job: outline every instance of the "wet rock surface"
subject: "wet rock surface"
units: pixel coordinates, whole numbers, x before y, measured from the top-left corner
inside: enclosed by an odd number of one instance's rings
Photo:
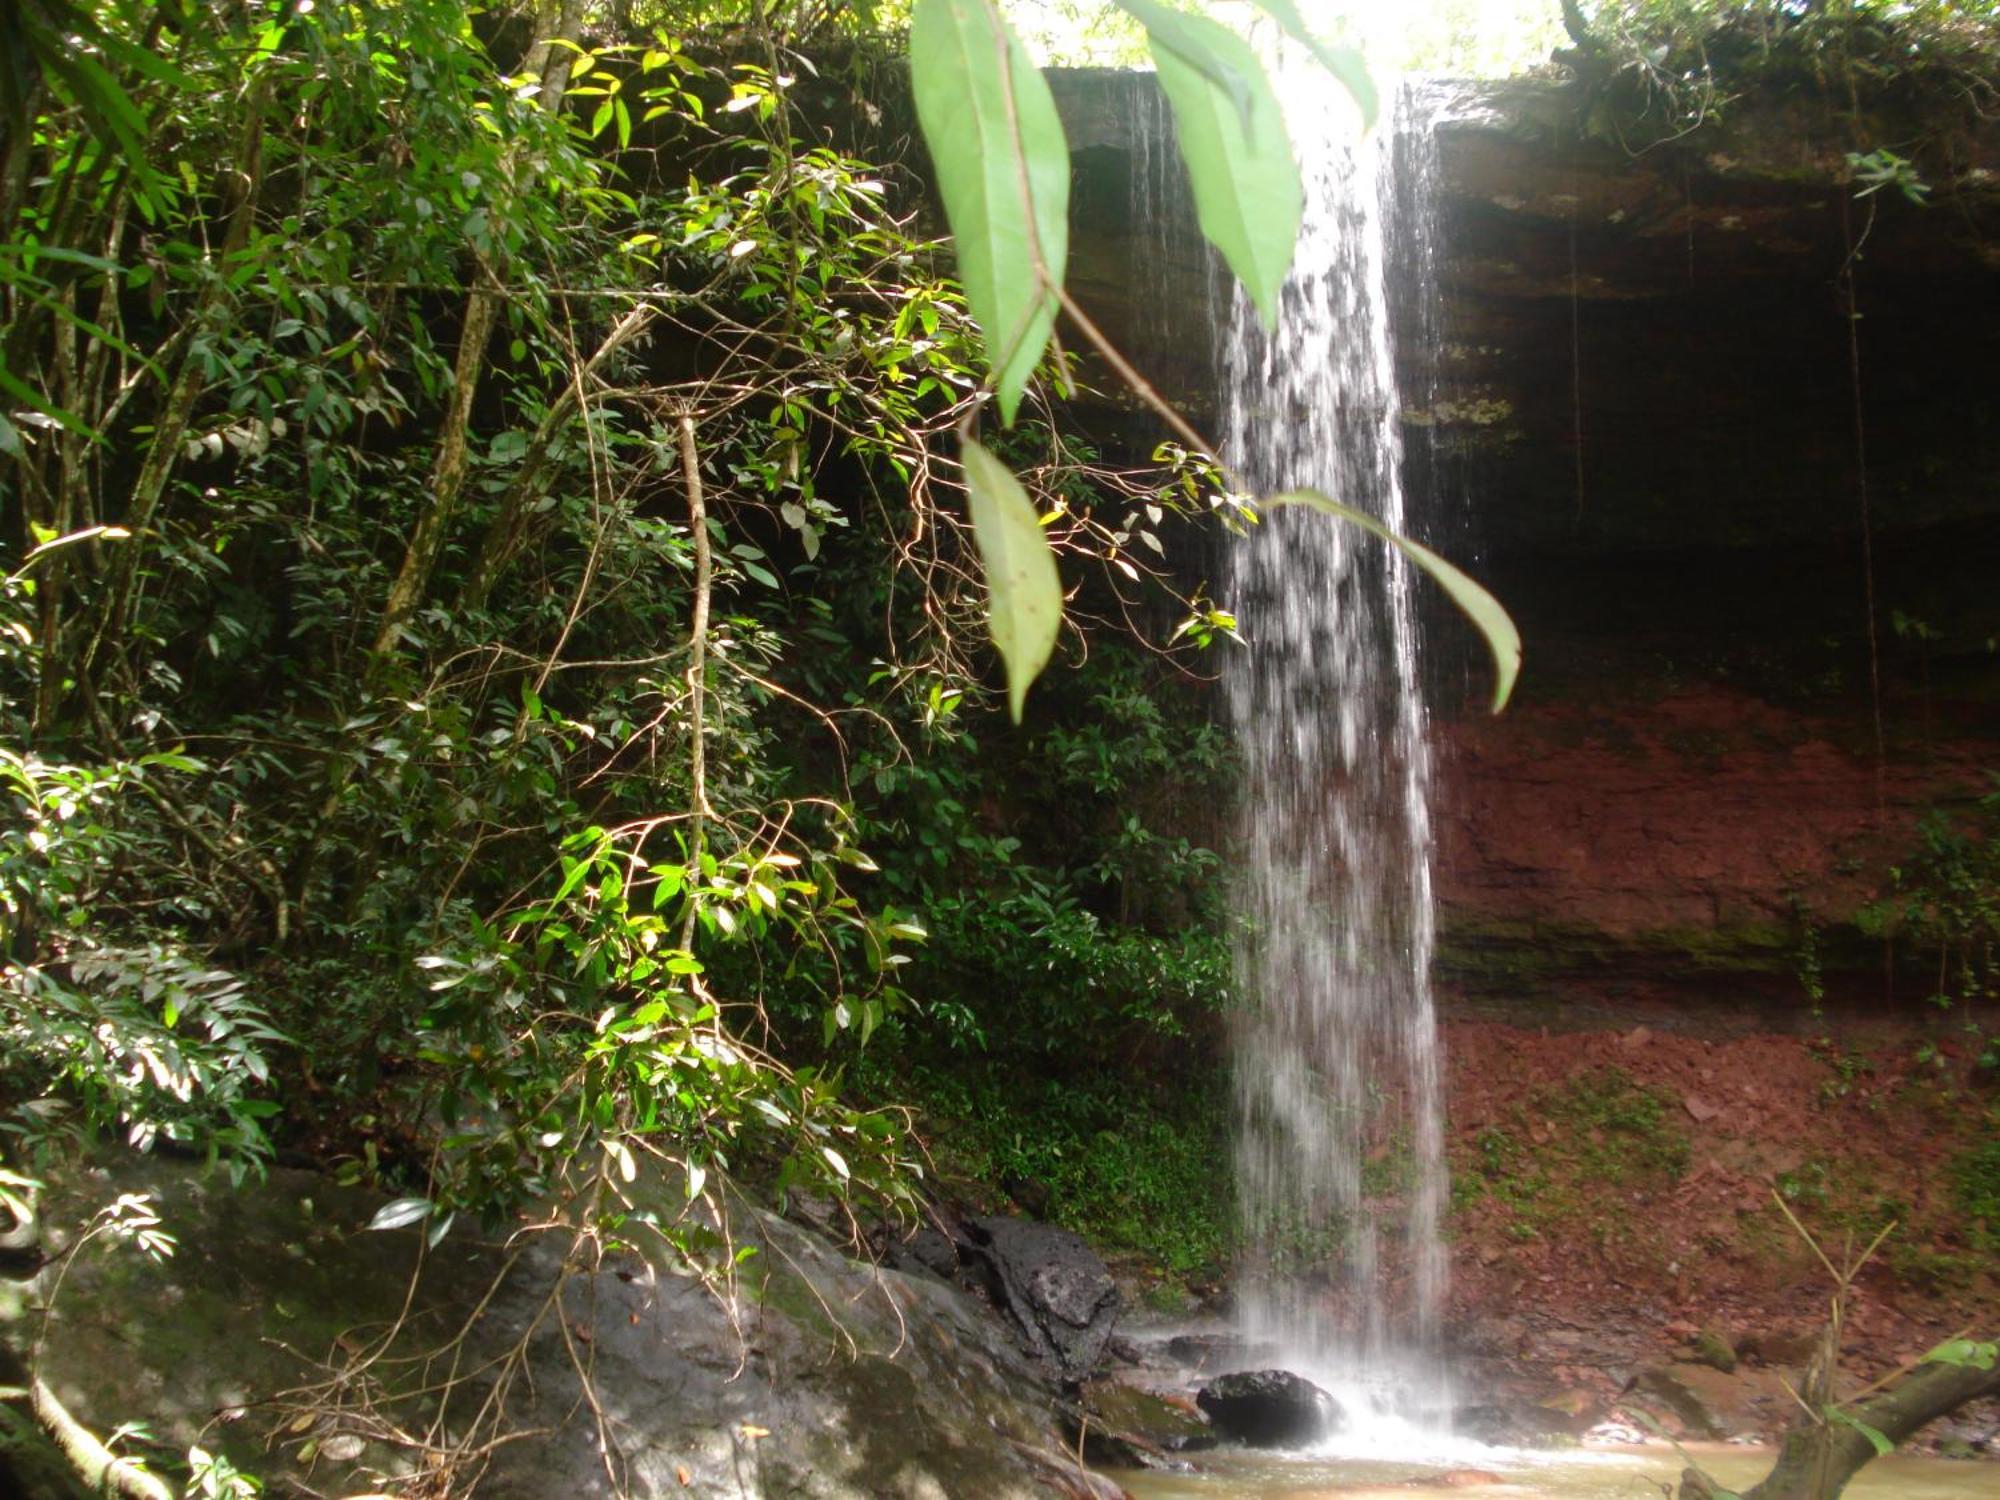
[[[1497,1399],[1459,1405],[1452,1413],[1451,1427],[1454,1434],[1494,1446],[1537,1448],[1575,1440],[1590,1425],[1587,1406],[1577,1410],[1521,1399]]]
[[[1079,1445],[1087,1462],[1108,1468],[1139,1468],[1185,1472],[1192,1467],[1180,1455],[1214,1447],[1218,1438],[1194,1401],[1184,1395],[1148,1389],[1118,1379],[1097,1379],[1081,1385],[1075,1402],[1065,1409],[1066,1434],[1072,1447]]]
[[[1629,1394],[1633,1405],[1654,1408],[1670,1418],[1685,1436],[1708,1440],[1721,1440],[1731,1435],[1728,1417],[1717,1410],[1710,1396],[1701,1389],[1692,1369],[1656,1368],[1642,1371],[1633,1381]]]
[[[1256,1447],[1293,1448],[1309,1446],[1340,1430],[1345,1415],[1339,1403],[1328,1393],[1298,1375],[1281,1369],[1228,1373],[1205,1384],[1197,1394],[1197,1403],[1221,1437]]]
[[[1011,1218],[976,1218],[966,1221],[970,1244],[962,1250],[963,1259],[983,1269],[993,1303],[1008,1317],[1026,1349],[1065,1382],[1081,1381],[1099,1366],[1111,1337],[1121,1306],[1121,1295],[1103,1262],[1077,1234],[1049,1225]]]
[[[280,1171],[240,1191],[183,1163],[123,1159],[50,1195],[45,1212],[58,1244],[117,1192],[150,1192],[182,1252],[157,1265],[133,1253],[86,1253],[73,1263],[56,1305],[44,1373],[78,1417],[101,1432],[127,1420],[146,1420],[169,1452],[199,1440],[282,1485],[309,1474],[315,1492],[361,1493],[414,1473],[419,1457],[385,1438],[394,1425],[464,1441],[510,1350],[521,1357],[508,1394],[508,1429],[530,1435],[492,1449],[477,1493],[507,1500],[607,1493],[613,1478],[627,1495],[846,1500],[1077,1496],[1108,1500],[1122,1493],[1062,1452],[1052,1381],[980,1303],[929,1275],[907,1275],[851,1260],[838,1245],[773,1215],[742,1210],[731,1225],[738,1244],[755,1248],[731,1290],[675,1274],[669,1260],[620,1251],[563,1276],[568,1237],[533,1235],[514,1248],[455,1232],[430,1253],[407,1313],[402,1301],[419,1254],[419,1232],[359,1233],[379,1202],[306,1173]],[[428,1363],[491,1291],[455,1367],[472,1373],[441,1405],[435,1389],[450,1362]],[[24,1343],[23,1301],[0,1337]]]

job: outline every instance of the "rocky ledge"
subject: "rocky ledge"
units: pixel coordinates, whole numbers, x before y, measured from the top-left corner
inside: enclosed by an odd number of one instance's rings
[[[1123,1492],[1064,1453],[1058,1423],[1061,1379],[1103,1348],[1116,1307],[1101,1266],[1079,1244],[1048,1245],[1029,1226],[987,1225],[1009,1298],[1008,1319],[941,1276],[878,1267],[817,1232],[758,1209],[737,1209],[728,1228],[738,1268],[732,1280],[694,1277],[633,1216],[620,1234],[588,1237],[524,1228],[505,1238],[455,1231],[426,1251],[420,1228],[365,1233],[375,1202],[312,1174],[283,1170],[244,1188],[176,1160],[124,1158],[72,1178],[42,1206],[51,1261],[34,1283],[10,1283],[0,1341],[20,1355],[38,1339],[40,1303],[54,1297],[38,1371],[69,1410],[96,1433],[143,1421],[153,1436],[126,1450],[176,1460],[191,1443],[226,1452],[247,1470],[318,1493],[372,1492],[424,1473],[496,1498],[596,1494],[918,1500],[975,1495],[1000,1500],[1116,1500]],[[176,1247],[158,1260],[102,1235],[65,1260],[100,1208],[125,1194],[146,1194]],[[0,1490],[34,1497],[76,1493],[35,1474],[16,1433],[0,1450]],[[1055,1319],[1073,1336],[1055,1357],[1025,1347],[1023,1320]]]

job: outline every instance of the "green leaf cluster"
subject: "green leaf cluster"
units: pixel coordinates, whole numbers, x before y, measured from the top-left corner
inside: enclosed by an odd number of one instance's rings
[[[1002,424],[1010,424],[1051,339],[1066,272],[1068,151],[1050,92],[993,0],[915,0],[910,57],[918,113],[937,177],[971,311],[981,325]],[[1304,217],[1303,187],[1282,110],[1265,69],[1247,42],[1218,22],[1151,0],[1118,0],[1144,28],[1176,126],[1201,229],[1243,286],[1267,326],[1273,325]],[[991,633],[1007,669],[1010,705],[1018,722],[1028,687],[1049,660],[1063,597],[1045,538],[1034,544],[994,465],[968,434],[962,448],[972,492],[973,524],[988,571]],[[1366,525],[1435,577],[1489,639],[1500,673],[1494,709],[1505,706],[1518,665],[1520,639],[1496,601],[1437,556],[1370,521]],[[1314,39],[1290,0],[1263,6],[1352,93],[1371,124],[1378,100],[1356,56]],[[1314,507],[1347,521],[1364,513],[1327,500]],[[1029,552],[1042,553],[1047,565],[1027,562]]]

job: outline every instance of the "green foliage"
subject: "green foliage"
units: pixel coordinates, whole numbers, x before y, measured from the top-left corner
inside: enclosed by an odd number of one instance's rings
[[[987,358],[1003,424],[1012,425],[1022,393],[1051,335],[1056,309],[1064,306],[1104,357],[1195,451],[1205,447],[1183,417],[1160,399],[1064,293],[1069,163],[1066,140],[1046,85],[993,0],[916,0],[910,47],[914,93],[971,306],[985,331]],[[1147,29],[1190,176],[1202,231],[1242,281],[1267,324],[1275,320],[1278,293],[1295,251],[1303,204],[1298,167],[1264,68],[1248,45],[1217,23],[1144,0],[1120,0]],[[1366,519],[1365,528],[1398,546],[1447,587],[1473,622],[1488,638],[1503,674],[1495,709],[1505,703],[1519,655],[1518,636],[1497,603],[1435,556]],[[1048,588],[1023,591],[1011,575],[1003,580],[990,615],[1013,672],[1015,710],[1034,672],[1012,667],[1021,637],[1040,639],[1040,619],[1016,620],[1018,608],[1037,617],[1047,609]],[[1268,7],[1351,91],[1371,118],[1375,98],[1352,54],[1316,43],[1289,4]],[[1322,497],[1306,503],[1343,520],[1363,516]],[[968,469],[980,463],[967,446]]]
[[[1993,62],[2000,53],[2000,9],[1989,0],[1857,0],[1837,5],[1798,4],[1793,0],[1605,0],[1574,9],[1571,65],[1610,87],[1601,124],[1630,145],[1682,135],[1724,114],[1736,98],[1754,88],[1775,90],[1804,85],[1821,93],[1846,117],[1859,105],[1892,96],[1929,96],[1948,109],[1984,110],[1993,101]],[[1885,160],[1880,153],[1866,152],[1854,164],[1867,192],[1886,184],[1862,169]]]
[[[1924,1355],[1922,1361],[1991,1370],[2000,1360],[2000,1342],[1956,1337],[1936,1346]]]
[[[1859,915],[1863,929],[1916,951],[1934,977],[1929,1002],[1941,1010],[1957,1012],[1975,1067],[2000,1067],[2000,1040],[1979,1008],[2000,999],[2000,792],[1983,797],[1970,812],[1955,816],[1939,812],[1925,818],[1918,829],[1918,846],[1910,858],[1890,870],[1891,893],[1871,904]]]
[[[1221,24],[1143,0],[1120,0],[1146,26],[1160,84],[1174,112],[1180,151],[1188,169],[1200,228],[1244,286],[1268,329],[1277,323],[1279,291],[1290,267],[1303,217],[1303,189],[1281,108],[1249,44]]]
[[[900,226],[880,172],[792,134],[784,81],[750,65],[719,73],[670,42],[530,56],[540,86],[515,83],[453,6],[416,1],[386,9],[323,4],[274,29],[194,6],[173,36],[186,85],[131,92],[154,111],[136,148],[172,161],[222,160],[233,206],[188,166],[130,223],[131,179],[87,145],[82,111],[46,95],[35,138],[48,187],[17,202],[4,267],[9,367],[41,404],[14,409],[0,495],[46,543],[75,539],[10,580],[4,721],[8,790],[27,815],[6,837],[8,1067],[16,1099],[58,1088],[94,1121],[256,1160],[281,1097],[290,1133],[349,1154],[350,1175],[417,1181],[442,1204],[497,1211],[579,1173],[617,1180],[639,1159],[700,1185],[716,1167],[898,1194],[910,1175],[904,1118],[842,1106],[834,1073],[785,1065],[736,1040],[769,966],[812,968],[826,1014],[866,1029],[898,1003],[895,951],[922,934],[904,912],[865,907],[849,887],[869,869],[844,802],[795,785],[777,734],[797,601],[861,506],[827,500],[808,452],[896,482],[970,384],[961,304]],[[673,310],[687,349],[726,326],[750,331],[735,364],[699,364],[678,394],[647,371],[643,333]],[[677,404],[698,411],[711,561],[703,584],[679,486]],[[124,531],[84,523],[107,474],[158,474]],[[685,639],[702,588],[716,616],[701,717],[690,725]],[[690,170],[634,176],[596,146],[645,133]],[[474,307],[491,290],[505,356],[468,366]],[[390,578],[413,578],[415,608],[382,624]],[[458,466],[465,500],[447,511],[440,476]],[[694,739],[710,748],[699,790],[689,768]],[[40,412],[102,441],[64,442]],[[141,341],[162,351],[152,364],[119,357]]]
[[[912,1009],[890,1018],[856,1065],[869,1093],[919,1106],[940,1169],[982,1181],[1017,1176],[1047,1188],[1055,1215],[1183,1277],[1222,1256],[1230,1224],[1221,1024],[1234,990],[1221,857],[1210,846],[1235,765],[1226,735],[1202,717],[1187,688],[1161,661],[1100,641],[1085,664],[1045,684],[1023,755],[1011,739],[989,746],[955,710],[933,720],[929,752],[917,760],[877,765],[866,777],[867,838],[898,905],[925,912],[929,935],[904,972]]]
[[[988,589],[989,631],[1007,669],[1009,710],[1014,723],[1020,723],[1027,689],[1046,664],[1054,648],[1061,622],[1062,594],[1053,555],[1042,532],[1040,517],[1015,477],[980,444],[967,439],[962,448],[970,513]]]
[[[709,1260],[726,1254],[700,1212],[643,1224],[619,1202],[641,1173],[665,1180],[673,1201],[715,1206],[732,1178],[903,1204],[922,1175],[909,1115],[883,1099],[961,1059],[981,1088],[1026,1062],[1096,1103],[1090,1118],[1039,1111],[1067,1160],[1135,1176],[1100,1220],[1121,1235],[1215,1241],[1219,1216],[1180,1229],[1174,1203],[1217,1195],[1218,1156],[1177,1145],[1208,1085],[1229,970],[1211,825],[1229,755],[1167,666],[1094,644],[1086,669],[1037,699],[1037,751],[982,744],[981,590],[957,486],[933,457],[980,402],[979,329],[934,246],[912,238],[908,177],[807,125],[776,55],[678,34],[503,52],[508,34],[437,0],[373,7],[326,1],[275,21],[196,4],[160,22],[176,77],[109,68],[145,128],[108,145],[61,82],[38,93],[0,222],[4,341],[0,505],[24,538],[0,630],[0,776],[16,813],[0,838],[7,971],[0,1015],[10,1130],[44,1140],[58,1118],[258,1164],[277,1146],[315,1153],[440,1235],[464,1212],[496,1217],[551,1197]],[[1078,565],[1078,639],[1158,577],[1178,526],[1226,507],[1201,456],[1167,449],[1158,470],[1115,470],[1059,429],[1027,419],[991,438],[1037,544]],[[1186,649],[1228,633],[1228,613],[1199,597],[1171,602]],[[1162,1079],[1128,1136],[1111,1110],[1121,1069]],[[128,42],[150,19],[107,3],[95,13]]]
[[[1964,1217],[1968,1238],[1974,1249],[1989,1253],[2000,1246],[2000,1137],[1993,1137],[1962,1150],[1950,1163],[1948,1174],[1956,1207]],[[1989,1114],[1988,1127],[2000,1126],[2000,1119]]]
[[[1109,1253],[1135,1257],[1172,1278],[1214,1278],[1227,1264],[1234,1239],[1234,1208],[1230,1192],[1229,1105],[1219,1074],[1200,1087],[1163,1093],[1144,1079],[1107,1077],[1082,1086],[1072,1079],[1055,1082],[960,1065],[947,1072],[922,1072],[910,1079],[940,1133],[940,1163],[948,1171],[986,1182],[1022,1182],[1046,1190],[1052,1219],[1089,1236]]]
[[[1454,1193],[1462,1204],[1484,1193],[1508,1210],[1508,1230],[1522,1240],[1535,1237],[1552,1225],[1598,1215],[1604,1186],[1661,1185],[1684,1177],[1691,1160],[1691,1142],[1671,1121],[1673,1102],[1612,1066],[1583,1072],[1560,1087],[1538,1091],[1520,1118],[1486,1128],[1477,1135],[1469,1168],[1454,1181]]]
[[[959,276],[984,335],[1003,422],[1011,426],[1023,391],[1051,336],[1066,269],[1070,165],[1064,134],[1048,86],[990,0],[915,0],[911,22],[910,55],[917,112],[932,154],[946,214],[953,229]]]

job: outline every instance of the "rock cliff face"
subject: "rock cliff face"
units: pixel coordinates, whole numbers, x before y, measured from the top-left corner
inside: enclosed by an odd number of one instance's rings
[[[1449,618],[1433,631],[1444,784],[1439,829],[1445,979],[1471,996],[1543,982],[1553,998],[1602,998],[1606,984],[1799,1008],[1796,964],[1810,923],[1833,991],[1875,1003],[1883,992],[1883,957],[1852,925],[1931,809],[1964,809],[1999,763],[2000,437],[1992,375],[2000,349],[2000,123],[1898,122],[1933,192],[1929,208],[1887,192],[1857,198],[1846,161],[1855,128],[1812,99],[1741,100],[1704,131],[1641,152],[1581,131],[1586,99],[1573,85],[1532,81],[1433,90],[1440,337],[1404,340],[1407,485],[1439,546],[1469,561],[1515,613],[1527,645],[1517,705],[1496,722],[1478,715],[1480,665]],[[1057,80],[1078,163],[1078,293],[1179,400],[1204,419],[1215,404],[1207,334],[1222,295],[1173,190],[1147,185],[1146,164],[1168,152],[1144,76],[1081,72]],[[1150,435],[1147,420],[1109,401],[1098,419],[1107,434]],[[1143,209],[1164,203],[1172,223],[1148,223]]]
[[[139,1417],[170,1456],[192,1443],[227,1452],[282,1493],[468,1492],[527,1500],[593,1495],[922,1500],[978,1495],[1003,1500],[1117,1500],[1123,1490],[1078,1468],[1059,1446],[1053,1384],[1000,1323],[945,1280],[857,1263],[826,1238],[748,1206],[734,1211],[730,1229],[742,1266],[732,1285],[693,1278],[681,1262],[655,1248],[523,1227],[509,1238],[456,1231],[425,1253],[418,1229],[365,1233],[370,1197],[309,1173],[283,1170],[239,1188],[183,1162],[111,1155],[101,1171],[73,1170],[42,1208],[51,1251],[61,1255],[87,1230],[93,1212],[119,1194],[146,1194],[179,1248],[162,1261],[100,1243],[48,1266],[30,1287],[0,1281],[0,1345],[22,1353],[44,1332],[39,1308],[51,1304],[39,1372],[75,1416],[99,1432]],[[21,1472],[0,1442],[0,1493],[17,1493]]]

